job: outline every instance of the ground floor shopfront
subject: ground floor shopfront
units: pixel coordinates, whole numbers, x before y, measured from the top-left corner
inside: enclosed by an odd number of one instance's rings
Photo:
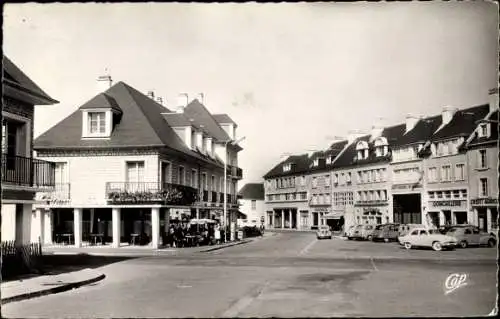
[[[126,245],[148,245],[155,249],[162,245],[171,225],[180,224],[186,225],[193,218],[214,220],[217,224],[223,222],[223,208],[157,206],[123,206],[83,208],[55,207],[38,207],[34,212],[32,220],[32,238],[40,238],[44,245],[60,244],[65,245],[73,245],[77,247],[95,245],[110,245],[114,247],[120,247]],[[235,225],[237,209],[233,208],[227,210],[227,225]]]
[[[494,232],[498,231],[498,198],[476,198],[471,200],[472,214],[472,218],[474,222],[481,230],[489,232],[495,231]]]
[[[306,230],[310,230],[313,225],[318,225],[319,221],[318,219],[314,219],[314,215],[311,213],[310,209],[306,204],[298,203],[297,205],[277,204],[272,205],[268,204],[266,208],[265,223],[267,229],[283,229]]]
[[[462,224],[476,224],[468,206],[467,197],[467,188],[462,189],[444,190],[438,190],[428,191],[427,202],[423,203],[427,207],[424,221],[429,227],[438,228],[445,225]]]

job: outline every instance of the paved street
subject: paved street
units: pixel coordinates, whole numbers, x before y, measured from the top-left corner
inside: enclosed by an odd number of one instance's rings
[[[99,268],[108,276],[102,281],[90,286],[62,293],[4,305],[1,312],[4,317],[84,318],[91,317],[272,317],[393,316],[457,316],[488,315],[494,308],[496,297],[496,249],[482,248],[437,252],[430,250],[405,250],[394,244],[348,241],[337,239],[317,241],[314,233],[282,233],[275,236],[262,238],[251,243],[210,252],[197,252],[174,256],[154,256],[127,260]],[[452,273],[466,273],[466,285],[446,294],[445,280]]]

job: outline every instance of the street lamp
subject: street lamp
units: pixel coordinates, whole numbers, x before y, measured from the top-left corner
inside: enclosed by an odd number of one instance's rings
[[[228,156],[227,147],[228,143],[235,145],[244,140],[247,137],[243,137],[239,139],[234,141],[232,140],[228,140],[224,142],[225,153],[224,168],[224,211],[223,215],[224,221],[224,241],[228,240],[227,239],[227,215],[227,168]]]

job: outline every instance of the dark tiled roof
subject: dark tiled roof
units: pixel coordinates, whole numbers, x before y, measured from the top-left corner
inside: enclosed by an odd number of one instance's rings
[[[304,173],[310,171],[309,165],[310,161],[308,154],[301,155],[294,155],[290,156],[285,160],[281,162],[271,169],[263,178],[269,178],[283,176],[291,176]],[[287,172],[283,172],[283,165],[288,163],[292,163],[291,170]]]
[[[216,122],[223,124],[221,123],[226,123],[237,124],[226,114],[212,114],[213,118],[217,121]]]
[[[204,128],[216,141],[223,142],[231,139],[224,130],[220,126],[204,105],[200,103],[197,99],[195,99],[185,107],[184,112],[185,116],[189,119],[194,119],[193,123],[198,126]]]
[[[335,160],[333,164],[333,168],[350,166],[356,164],[355,160],[356,152],[356,144],[360,141],[364,141],[369,142],[370,135],[366,135],[359,138],[358,138],[352,143],[348,145],[347,146],[344,152],[341,153]]]
[[[104,93],[100,93],[93,98],[82,106],[81,105],[80,109],[105,109],[110,108],[120,113],[122,113],[122,111],[118,104],[114,98]]]
[[[488,119],[490,124],[490,136],[488,137],[483,137],[479,138],[477,134],[473,133],[473,137],[467,146],[472,147],[477,145],[481,145],[487,143],[498,143],[499,133],[498,135],[499,129],[498,122],[499,116],[499,112],[498,110],[494,112],[493,112],[489,118]]]
[[[52,104],[59,103],[58,101],[53,99],[38,86],[25,74],[8,58],[5,56],[3,56],[3,71],[4,73],[3,84],[13,87],[26,92],[37,97],[40,102],[37,104],[44,105],[48,105]]]
[[[115,101],[123,113],[119,123],[115,125],[109,139],[81,139],[82,123],[82,116],[80,108],[37,138],[34,145],[35,150],[48,149],[77,149],[100,148],[157,147],[165,147],[179,151],[190,156],[216,164],[220,163],[189,149],[166,122],[161,114],[169,110],[135,89],[122,82],[118,82],[104,93]],[[85,110],[87,103],[80,107]],[[95,99],[88,101],[94,103]]]
[[[476,127],[477,126],[476,121],[484,118],[488,114],[490,105],[486,104],[457,111],[454,115],[450,122],[438,131],[431,137],[431,141],[435,141],[461,136],[469,136]]]
[[[395,147],[409,145],[427,141],[442,123],[442,115],[437,116],[429,117],[419,120],[413,129],[406,133],[400,136],[396,139],[389,142],[392,147]]]
[[[164,113],[163,116],[167,122],[171,127],[190,126],[191,126],[192,122],[188,120],[184,114],[180,113]]]
[[[261,183],[246,183],[238,193],[238,195],[242,197],[244,199],[249,199],[264,200],[264,185]]]

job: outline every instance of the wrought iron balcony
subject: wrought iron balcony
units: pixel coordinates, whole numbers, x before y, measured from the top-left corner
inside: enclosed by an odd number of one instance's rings
[[[242,169],[238,167],[234,166],[228,165],[228,170],[227,174],[231,176],[232,178],[237,179],[242,179]]]
[[[144,182],[106,182],[106,197],[109,202],[116,204],[122,203],[126,204],[159,203],[167,205],[179,205],[188,206],[195,202],[198,198],[198,191],[194,188],[188,186],[168,183]]]
[[[53,202],[65,202],[70,200],[70,184],[68,183],[55,183],[55,186],[53,190],[49,191],[37,192],[36,196],[36,200],[38,201]]]
[[[9,185],[21,186],[37,188],[52,188],[55,184],[55,163],[37,159],[20,156],[13,156],[5,154],[2,154],[2,183]]]

